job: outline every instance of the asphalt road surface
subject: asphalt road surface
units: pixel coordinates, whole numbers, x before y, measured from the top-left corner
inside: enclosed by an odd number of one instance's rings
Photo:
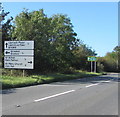
[[[5,115],[118,115],[118,78],[119,80],[118,74],[112,73],[112,74],[100,76],[98,77],[85,78],[74,80],[67,81],[63,82],[59,82],[48,84],[33,86],[28,87],[5,90],[1,93],[2,95],[2,114]]]

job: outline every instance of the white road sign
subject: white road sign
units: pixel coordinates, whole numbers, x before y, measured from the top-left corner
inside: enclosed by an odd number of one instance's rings
[[[23,50],[28,49],[34,49],[34,41],[5,41],[4,45],[4,49],[25,49]]]
[[[33,69],[34,63],[34,41],[5,41],[4,44],[4,68],[17,69]]]
[[[34,58],[32,57],[23,57],[9,56],[5,56],[4,59],[4,68],[8,68],[21,69],[33,69],[33,64]]]
[[[34,54],[34,50],[4,50],[4,55],[7,56],[33,56]]]

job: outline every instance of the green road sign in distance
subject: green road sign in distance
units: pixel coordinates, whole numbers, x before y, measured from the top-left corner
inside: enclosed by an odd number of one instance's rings
[[[88,59],[88,61],[96,61],[96,57],[94,56],[89,56]]]

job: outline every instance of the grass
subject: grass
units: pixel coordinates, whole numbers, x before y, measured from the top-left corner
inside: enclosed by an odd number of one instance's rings
[[[4,89],[13,88],[27,86],[35,84],[36,81],[37,80],[30,77],[22,77],[8,76],[4,76],[3,74],[2,79],[2,88]]]
[[[85,77],[89,77],[94,76],[101,75],[101,73],[93,73],[82,71],[76,71],[75,73],[71,74],[54,73],[50,74],[42,75],[34,75],[26,77],[14,76],[3,75],[1,76],[2,78],[1,83],[2,81],[2,89],[14,88],[28,86],[40,84],[49,83],[58,81],[62,81],[76,79]]]

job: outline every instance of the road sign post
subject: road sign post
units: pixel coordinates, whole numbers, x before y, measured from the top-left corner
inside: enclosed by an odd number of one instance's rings
[[[91,60],[91,71],[92,73],[93,66],[92,62],[93,63]]]
[[[23,68],[23,78],[25,75],[25,70]]]
[[[96,60],[94,63],[94,71],[96,74]]]
[[[13,73],[13,72],[11,69],[11,77]]]

